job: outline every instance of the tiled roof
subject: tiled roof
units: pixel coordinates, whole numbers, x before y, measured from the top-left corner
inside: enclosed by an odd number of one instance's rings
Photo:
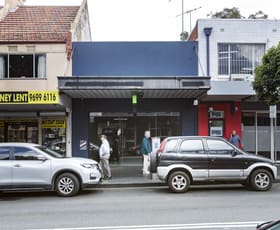
[[[66,40],[67,32],[69,32],[71,28],[71,23],[74,21],[79,9],[79,6],[21,6],[14,12],[9,12],[7,16],[0,22],[0,43],[23,43],[25,42],[32,43],[41,42],[39,43],[50,42],[65,42]]]

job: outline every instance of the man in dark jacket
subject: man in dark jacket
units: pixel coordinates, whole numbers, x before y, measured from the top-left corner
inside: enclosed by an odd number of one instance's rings
[[[237,147],[243,149],[243,145],[241,139],[237,134],[235,130],[233,130],[231,136],[229,140],[230,142],[231,143]]]
[[[144,137],[142,141],[140,150],[142,155],[143,155],[143,174],[145,175],[149,174],[149,161],[150,163],[149,156],[150,158],[149,154],[150,154],[152,150],[151,151],[150,135],[150,131],[146,130],[148,131],[145,131]]]

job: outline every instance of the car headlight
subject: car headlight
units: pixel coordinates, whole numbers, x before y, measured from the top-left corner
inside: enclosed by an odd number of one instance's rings
[[[84,168],[93,169],[98,169],[98,166],[95,164],[88,163],[84,163],[80,165],[84,167]]]

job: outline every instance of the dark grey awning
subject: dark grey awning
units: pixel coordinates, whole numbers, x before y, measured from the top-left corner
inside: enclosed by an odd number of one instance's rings
[[[256,94],[252,86],[252,82],[248,81],[211,81],[211,88],[207,93],[202,99],[204,101],[234,101],[249,100],[247,99],[253,100],[256,98]]]
[[[205,94],[210,88],[210,78],[206,77],[155,77],[97,77],[94,76],[90,77],[58,77],[58,84],[59,90],[72,98],[130,98],[132,94],[136,92],[145,98],[196,98]]]

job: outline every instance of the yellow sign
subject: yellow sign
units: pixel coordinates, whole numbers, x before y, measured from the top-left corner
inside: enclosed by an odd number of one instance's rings
[[[0,92],[0,104],[58,104],[59,102],[59,96],[58,91],[19,91],[17,92]]]
[[[42,120],[42,128],[66,128],[66,120],[64,119],[50,119],[46,120]]]

